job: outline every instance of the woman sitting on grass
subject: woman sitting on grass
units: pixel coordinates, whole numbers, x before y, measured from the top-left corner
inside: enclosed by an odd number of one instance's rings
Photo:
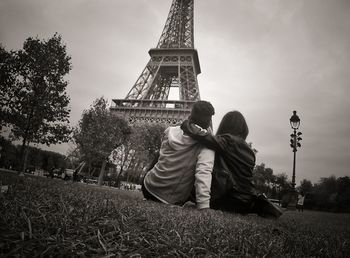
[[[268,217],[279,217],[282,213],[279,208],[273,204],[263,195],[257,195],[255,187],[252,180],[255,163],[255,154],[245,140],[249,132],[247,124],[242,114],[237,111],[233,111],[227,113],[222,120],[215,136],[205,130],[194,124],[184,121],[181,127],[184,132],[208,148],[215,150],[215,162],[212,177],[210,208],[241,213],[256,213],[261,216]]]

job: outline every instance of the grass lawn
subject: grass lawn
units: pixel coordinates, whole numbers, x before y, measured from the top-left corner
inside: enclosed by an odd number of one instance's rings
[[[157,257],[161,256],[172,257],[213,257],[220,256],[243,257],[350,257],[350,214],[338,214],[308,211],[301,213],[294,211],[286,211],[278,220],[264,219],[252,214],[245,216],[212,210],[200,211],[190,207],[185,208],[144,201],[140,192],[127,191],[78,183],[67,182],[57,179],[50,179],[31,176],[19,177],[13,173],[0,172],[0,179],[3,185],[10,185],[8,192],[0,194],[0,257],[16,257],[54,256],[69,257],[73,256],[88,257]]]

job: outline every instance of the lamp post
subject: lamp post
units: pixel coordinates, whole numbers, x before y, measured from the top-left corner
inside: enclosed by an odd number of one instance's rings
[[[295,209],[297,198],[295,188],[296,183],[295,182],[295,174],[296,160],[296,156],[297,148],[301,148],[301,143],[299,142],[303,139],[300,137],[302,133],[298,131],[300,124],[300,119],[298,115],[297,116],[297,111],[293,111],[293,114],[290,119],[290,123],[292,130],[293,128],[293,133],[289,136],[291,136],[290,142],[290,146],[292,149],[294,158],[293,159],[293,164],[292,185],[292,190],[290,195],[290,199],[288,207],[294,209]]]

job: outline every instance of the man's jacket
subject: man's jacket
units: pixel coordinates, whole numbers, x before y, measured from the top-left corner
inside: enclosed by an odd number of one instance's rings
[[[165,130],[161,146],[159,159],[155,165],[146,175],[144,181],[145,188],[153,195],[163,202],[172,204],[181,205],[189,200],[193,188],[195,185],[197,208],[209,208],[211,181],[211,175],[214,163],[214,151],[205,148],[199,143],[183,133],[179,125],[174,127],[170,127]]]

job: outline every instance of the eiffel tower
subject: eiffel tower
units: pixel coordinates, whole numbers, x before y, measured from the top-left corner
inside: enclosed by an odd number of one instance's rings
[[[143,71],[132,88],[124,99],[113,99],[114,104],[111,108],[111,111],[118,115],[123,117],[131,123],[163,123],[167,125],[177,124],[187,118],[190,114],[192,105],[200,99],[197,76],[201,71],[197,51],[194,47],[194,5],[193,0],[173,0],[163,31],[156,47],[149,50],[150,59]],[[178,100],[169,100],[169,91],[175,92],[178,96]]]

